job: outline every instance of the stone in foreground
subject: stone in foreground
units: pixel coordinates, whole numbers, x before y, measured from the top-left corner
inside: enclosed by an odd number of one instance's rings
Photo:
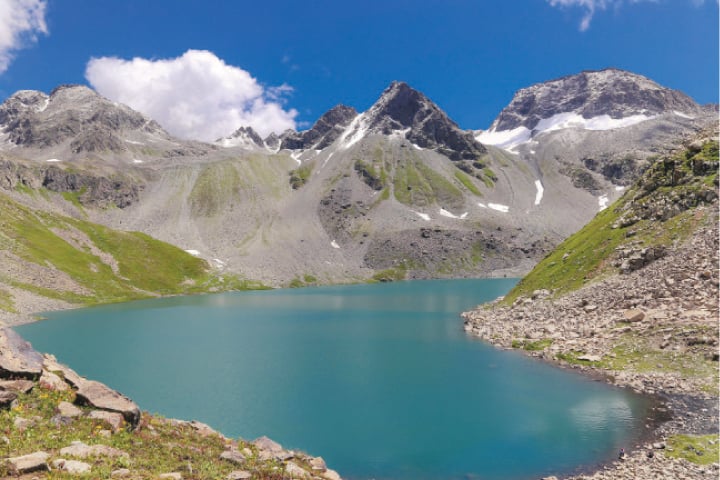
[[[78,402],[100,409],[122,414],[126,421],[135,429],[140,419],[140,411],[138,407],[134,402],[118,392],[97,381],[87,380],[81,380],[78,386],[77,397]]]
[[[43,360],[42,355],[35,351],[29,343],[23,339],[15,332],[9,328],[5,328],[0,331],[0,378],[23,378],[31,380],[35,380],[39,378],[42,372],[42,366]]]
[[[31,454],[16,457],[8,458],[7,463],[10,470],[18,474],[28,473],[43,470],[48,470],[47,460],[50,456],[47,452],[39,451]]]
[[[74,475],[80,475],[88,473],[91,471],[91,466],[84,462],[73,460],[57,459],[52,462],[53,468],[67,472]]]

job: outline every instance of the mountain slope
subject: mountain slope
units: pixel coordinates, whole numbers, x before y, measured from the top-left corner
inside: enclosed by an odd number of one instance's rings
[[[36,92],[19,92],[0,106],[0,188],[29,209],[87,220],[119,230],[136,230],[196,253],[218,271],[256,279],[275,286],[297,284],[307,277],[323,284],[376,279],[516,275],[527,272],[548,250],[589,221],[595,213],[619,197],[657,155],[667,152],[714,117],[711,112],[693,106],[699,112],[693,120],[669,112],[641,122],[605,131],[566,127],[538,132],[528,141],[511,147],[482,145],[476,132],[462,130],[429,98],[406,84],[394,81],[365,113],[340,105],[327,112],[308,130],[260,138],[249,126],[213,144],[183,141],[168,136],[150,120],[83,87],[62,87],[47,95]],[[610,70],[602,75],[626,80],[594,82],[591,95],[568,80],[530,87],[538,91],[564,89],[562,106],[581,104],[589,111],[602,105],[619,115],[638,113],[630,95],[605,95],[618,85],[654,91],[648,79]]]

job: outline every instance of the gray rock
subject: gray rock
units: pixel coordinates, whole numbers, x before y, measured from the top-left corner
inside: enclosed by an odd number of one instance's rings
[[[91,471],[91,465],[84,462],[73,460],[66,460],[61,458],[55,460],[51,463],[54,468],[60,470],[67,472],[74,475],[80,475],[88,473]]]
[[[220,458],[235,464],[241,465],[245,463],[246,459],[244,455],[240,452],[234,449],[230,449],[225,451],[220,454]]]
[[[300,478],[307,478],[311,477],[311,474],[295,463],[290,461],[286,463],[285,468],[285,472],[289,475],[291,479]]]
[[[230,472],[227,476],[225,480],[245,480],[249,479],[253,476],[250,472],[242,470],[238,470]]]
[[[42,372],[42,363],[43,359],[41,355],[33,349],[31,345],[11,329],[7,328],[0,329],[0,378],[23,378],[33,380],[37,380],[40,376]]]
[[[31,380],[27,380],[22,379],[18,380],[0,380],[0,390],[14,391],[20,393],[29,393],[34,387],[36,383]]]
[[[323,477],[329,480],[342,480],[341,476],[334,470],[330,469],[328,469],[323,473]]]
[[[43,369],[41,376],[38,383],[44,388],[55,391],[67,391],[70,387],[66,382],[57,375],[45,369]]]
[[[20,474],[43,470],[48,470],[47,460],[50,456],[47,452],[39,451],[31,454],[15,457],[8,458],[7,463],[10,470],[15,473]]]
[[[104,410],[121,413],[127,422],[134,428],[137,426],[141,415],[138,406],[128,398],[116,391],[99,382],[90,380],[82,380],[77,387],[77,399],[80,403]]]
[[[181,480],[183,478],[181,473],[177,472],[171,472],[169,473],[164,473],[159,475],[158,478],[162,479]]]
[[[314,471],[319,471],[323,472],[327,470],[327,466],[323,458],[321,457],[314,457],[309,460],[309,463],[311,467]]]
[[[0,390],[0,408],[10,408],[14,405],[16,401],[18,396],[17,392],[11,391]]]
[[[77,388],[84,379],[78,375],[75,371],[64,365],[59,363],[53,355],[45,354],[43,357],[43,367],[45,371],[54,373],[55,372],[59,372],[66,383],[73,387]]]
[[[124,418],[122,414],[114,412],[110,412],[102,410],[92,410],[88,415],[89,418],[102,421],[109,425],[113,432],[117,432],[121,430],[124,422]]]
[[[623,315],[627,322],[638,322],[642,321],[645,317],[645,313],[639,309],[631,309],[623,311]]]
[[[124,468],[120,468],[122,469],[117,469],[112,471],[111,473],[111,477],[116,478],[121,478],[129,476],[131,473],[130,469]]]
[[[59,453],[65,456],[70,456],[79,458],[96,457],[120,458],[122,457],[129,458],[129,455],[124,451],[105,445],[88,445],[80,441],[73,441],[70,446],[62,448]]]
[[[74,405],[65,401],[63,401],[58,404],[57,411],[61,416],[68,417],[72,418],[80,416],[84,413]]]

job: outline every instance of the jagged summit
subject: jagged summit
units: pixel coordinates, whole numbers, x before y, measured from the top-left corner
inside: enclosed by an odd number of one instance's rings
[[[471,133],[462,130],[433,102],[420,92],[410,87],[407,83],[394,81],[390,84],[372,107],[355,119],[343,136],[353,143],[366,134],[399,135],[421,148],[436,149],[453,160],[476,159],[486,153],[486,149],[476,141]]]
[[[49,96],[42,92],[25,90],[17,92],[0,105],[0,128],[9,142],[18,146],[37,148],[51,147],[69,141],[71,150],[76,153],[83,152],[112,151],[116,152],[126,150],[127,146],[122,137],[123,132],[134,131],[168,137],[167,133],[154,121],[124,105],[113,102],[103,97],[88,87],[81,85],[63,85],[54,89]]]
[[[260,135],[250,126],[244,126],[239,128],[229,136],[214,141],[224,147],[233,147],[238,146],[251,149],[256,148],[265,148],[266,144]]]
[[[293,150],[304,149],[313,149],[320,150],[332,144],[343,133],[345,129],[357,115],[357,111],[352,107],[346,106],[341,104],[334,107],[321,116],[310,129],[302,132],[291,132],[283,134],[280,148]]]
[[[535,129],[541,121],[562,113],[574,113],[586,120],[606,115],[611,119],[623,119],[633,116],[642,115],[646,117],[672,111],[689,116],[699,113],[699,107],[691,98],[681,92],[664,87],[641,75],[614,68],[608,68],[601,70],[590,70],[533,85],[518,91],[509,105],[503,109],[492,125],[491,130],[498,131],[512,130],[521,126],[531,130]]]

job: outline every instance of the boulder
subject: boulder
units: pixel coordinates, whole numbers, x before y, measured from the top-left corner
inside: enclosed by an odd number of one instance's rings
[[[321,457],[314,457],[309,460],[309,463],[313,471],[319,471],[323,472],[327,470],[327,466],[323,458]]]
[[[640,322],[645,318],[645,314],[642,310],[638,309],[628,309],[623,312],[623,315],[626,321],[631,322]]]
[[[43,366],[45,371],[54,373],[57,372],[61,374],[65,382],[72,386],[77,388],[78,386],[84,379],[78,375],[75,371],[64,365],[57,362],[57,359],[52,355],[46,353],[43,357]]]
[[[74,418],[82,415],[84,413],[79,408],[72,404],[65,401],[63,401],[58,404],[57,411],[61,416],[66,417]]]
[[[182,474],[178,472],[172,472],[168,473],[165,473],[158,475],[158,478],[161,479],[182,480]]]
[[[245,463],[246,459],[244,455],[240,452],[234,449],[230,449],[225,451],[220,454],[220,458],[229,462],[240,465]]]
[[[17,398],[18,394],[17,392],[10,391],[0,390],[0,408],[11,408],[14,404]]]
[[[4,328],[0,330],[0,378],[23,378],[31,380],[37,380],[40,376],[42,372],[42,363],[43,359],[41,355],[33,349],[31,345],[12,330],[8,328]]]
[[[47,452],[39,451],[31,454],[15,457],[7,458],[7,464],[10,470],[15,473],[20,474],[28,473],[41,470],[48,470],[47,460],[50,456]]]
[[[327,469],[323,474],[324,475],[322,476],[328,480],[342,480],[341,476],[335,471],[331,469]]]
[[[44,388],[55,391],[65,391],[70,388],[68,384],[57,375],[45,369],[43,369],[39,382],[39,385]]]
[[[76,401],[82,404],[91,406],[98,409],[105,410],[122,414],[126,421],[130,424],[132,428],[136,427],[140,419],[140,410],[136,404],[126,397],[118,392],[97,381],[81,379],[77,386]]]
[[[35,384],[32,380],[19,379],[17,380],[0,380],[0,390],[13,391],[20,393],[28,393],[34,388]]]
[[[102,421],[109,425],[115,433],[121,430],[124,422],[124,418],[122,414],[118,413],[101,410],[92,410],[88,415],[89,418]]]
[[[121,458],[119,457],[129,458],[129,455],[124,451],[104,445],[94,445],[90,446],[80,441],[73,441],[70,446],[62,448],[59,453],[60,455],[81,458],[98,457]]]
[[[111,473],[111,477],[116,478],[123,478],[128,476],[132,473],[129,469],[125,468],[119,468],[121,469],[113,470]]]
[[[80,475],[88,473],[91,471],[91,466],[84,462],[73,460],[57,459],[52,462],[52,466],[56,469],[64,471],[74,475]]]
[[[579,356],[578,355],[577,360],[593,362],[597,362],[601,361],[601,357],[597,355],[593,355],[587,354],[585,355]]]
[[[307,478],[311,477],[310,473],[306,471],[301,467],[293,462],[289,461],[285,467],[285,472],[289,475],[291,479],[302,478]]]

